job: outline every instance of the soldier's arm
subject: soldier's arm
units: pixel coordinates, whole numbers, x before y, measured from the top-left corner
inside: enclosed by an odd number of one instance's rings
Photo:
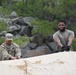
[[[74,38],[74,32],[72,30],[69,35],[68,42],[68,46],[71,46],[72,42]]]
[[[21,50],[19,46],[17,44],[16,46],[16,50],[15,48],[16,52],[16,57],[17,59],[21,58]]]
[[[7,54],[9,53],[5,50],[2,51],[3,56],[3,60],[9,60],[10,59],[15,60],[16,58],[9,54]]]
[[[56,42],[59,47],[63,47],[62,43],[61,43],[59,38],[57,34],[55,33],[53,36],[54,42]]]
[[[17,59],[8,53],[3,45],[1,45],[3,57],[3,60],[11,59],[15,60],[13,59]]]
[[[17,48],[16,53],[17,51],[16,57],[17,59],[21,58],[21,49]]]
[[[2,51],[2,56],[3,54],[2,59],[4,60],[8,60],[9,59],[9,55],[7,51],[3,48]]]
[[[13,56],[9,54],[9,56],[8,54],[9,59],[15,60],[17,58]]]

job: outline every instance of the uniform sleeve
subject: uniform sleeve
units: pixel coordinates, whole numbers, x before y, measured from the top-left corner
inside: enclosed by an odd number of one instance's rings
[[[2,47],[4,48],[4,43],[2,43],[1,46]]]
[[[63,46],[58,36],[57,32],[53,34],[54,43],[55,41],[59,47],[62,47]]]
[[[2,55],[6,57],[7,53],[8,54],[7,58],[10,58],[12,55],[9,54],[6,49],[4,44],[6,43],[4,43],[0,46],[4,49],[3,54],[5,55]]]
[[[53,39],[58,38],[57,33],[54,33],[53,35]]]
[[[21,49],[20,48],[16,48],[16,56],[22,57],[21,56]]]
[[[74,32],[72,31],[71,30],[69,34],[69,38],[75,39],[74,38]]]
[[[60,43],[60,40],[58,36],[57,32],[53,34],[53,37],[54,41],[58,43],[59,41]]]
[[[22,57],[21,56],[21,50],[19,46],[20,45],[15,44],[16,56]]]
[[[2,59],[5,60],[9,59],[9,55],[7,51],[4,49],[2,49],[2,55],[3,55]]]
[[[9,59],[9,55],[7,51],[6,50],[3,45],[0,45],[0,51],[2,55],[2,60],[5,60]]]

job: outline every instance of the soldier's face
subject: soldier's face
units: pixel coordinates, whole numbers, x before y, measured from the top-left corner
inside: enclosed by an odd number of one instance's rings
[[[11,45],[12,40],[6,40],[6,43],[7,45]]]
[[[65,32],[65,23],[63,22],[59,22],[58,26],[59,30],[63,32],[64,30]]]

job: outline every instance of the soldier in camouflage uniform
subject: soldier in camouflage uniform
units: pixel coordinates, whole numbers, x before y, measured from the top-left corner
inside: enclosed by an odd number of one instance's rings
[[[16,59],[20,59],[21,57],[21,50],[17,44],[13,42],[12,43],[13,37],[14,36],[10,33],[7,33],[5,36],[5,41],[1,46],[7,51],[9,58],[10,59],[14,59],[12,60]]]
[[[67,51],[72,50],[72,42],[74,38],[74,32],[70,30],[66,29],[66,22],[63,20],[59,21],[59,22],[58,26],[59,30],[53,34],[53,38],[55,42],[56,42],[58,46],[56,47],[58,47],[58,51]]]

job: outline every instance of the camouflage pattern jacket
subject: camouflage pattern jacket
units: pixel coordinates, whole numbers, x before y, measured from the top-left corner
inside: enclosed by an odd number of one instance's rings
[[[10,58],[11,55],[15,57],[20,56],[21,56],[21,50],[19,46],[15,43],[12,42],[10,46],[7,46],[5,42],[1,45],[8,53]]]

